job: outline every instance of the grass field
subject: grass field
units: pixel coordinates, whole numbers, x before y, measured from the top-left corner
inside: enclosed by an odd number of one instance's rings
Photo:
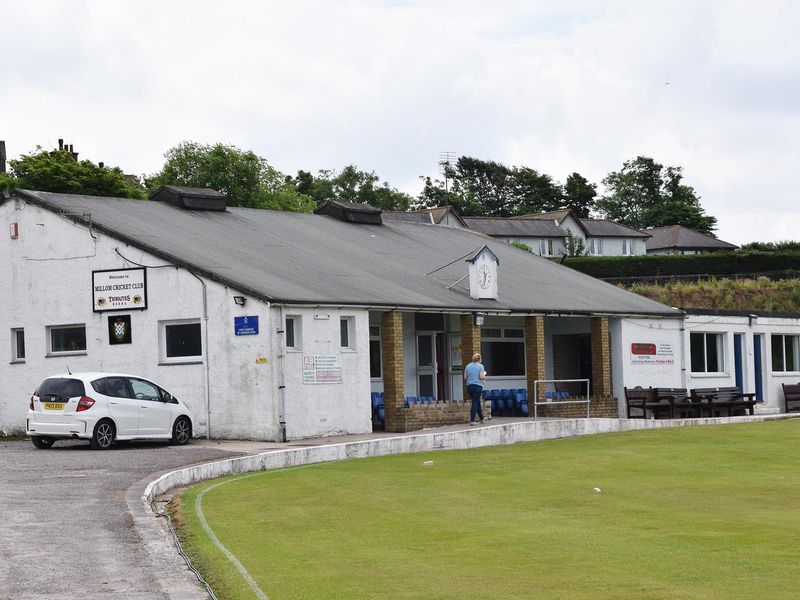
[[[255,598],[241,576],[202,531],[195,510],[196,496],[208,487],[225,482],[202,495],[202,510],[218,538],[241,562],[271,600],[289,598],[540,599],[795,599],[800,597],[800,469],[800,419],[770,422],[643,431],[462,451],[437,452],[355,460],[234,477],[201,484],[181,494],[175,511],[186,547],[221,599]]]

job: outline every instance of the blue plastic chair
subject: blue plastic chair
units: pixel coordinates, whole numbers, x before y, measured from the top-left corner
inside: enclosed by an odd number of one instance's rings
[[[405,400],[406,402],[409,406],[418,403],[418,398],[414,396],[407,396]]]

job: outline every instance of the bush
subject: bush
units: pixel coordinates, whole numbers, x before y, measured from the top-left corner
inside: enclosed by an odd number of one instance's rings
[[[689,255],[657,255],[626,257],[622,256],[610,257],[567,257],[562,264],[597,278],[651,277],[685,275],[719,275],[760,274],[772,272],[791,271],[800,273],[800,252],[795,251],[773,253],[745,252],[716,253]]]

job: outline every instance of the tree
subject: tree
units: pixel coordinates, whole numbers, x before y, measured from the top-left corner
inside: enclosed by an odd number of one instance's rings
[[[514,167],[511,172],[511,183],[515,198],[513,214],[525,214],[557,210],[563,207],[563,192],[561,186],[557,183],[547,174],[541,174],[537,171],[528,167]]]
[[[339,172],[332,170],[320,170],[315,178],[310,172],[300,170],[292,182],[296,190],[313,198],[317,205],[329,200],[337,200],[367,204],[388,211],[407,211],[414,200],[408,195],[393,188],[386,182],[381,183],[379,177],[373,172],[360,171],[355,165],[348,165]]]
[[[77,161],[70,152],[63,150],[48,151],[39,146],[34,153],[23,155],[18,159],[9,160],[10,174],[0,174],[0,189],[8,190],[13,187],[50,192],[143,199],[145,195],[141,186],[128,180],[118,167],[102,167],[88,160]]]
[[[171,148],[165,155],[166,161],[161,171],[147,178],[146,184],[151,194],[162,185],[175,185],[214,189],[227,194],[228,205],[298,212],[311,212],[315,206],[313,199],[307,195],[299,192],[290,180],[267,163],[265,159],[250,151],[244,151],[232,146],[219,143],[211,146],[188,141]]]
[[[711,234],[716,225],[716,218],[705,214],[699,203],[699,198],[692,187],[683,183],[682,167],[664,167],[651,158],[640,156],[632,160],[626,161],[620,171],[610,173],[603,181],[607,193],[596,203],[598,208],[607,219],[639,229],[678,224],[705,234]]]
[[[588,218],[595,205],[596,189],[596,185],[591,183],[577,172],[574,172],[568,176],[563,189],[563,207],[570,209],[581,218]]]
[[[585,248],[585,242],[583,238],[577,235],[573,234],[573,232],[568,229],[567,231],[566,246],[565,254],[568,256],[583,256],[588,253]]]

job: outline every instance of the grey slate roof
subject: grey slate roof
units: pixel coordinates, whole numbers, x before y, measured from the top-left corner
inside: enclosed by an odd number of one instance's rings
[[[401,223],[434,224],[431,213],[427,211],[412,211],[408,212],[392,211],[384,211],[381,216],[384,223],[394,222]]]
[[[616,237],[633,238],[631,237],[645,238],[650,237],[648,233],[604,219],[579,219],[590,237]]]
[[[552,220],[496,218],[492,217],[464,217],[463,219],[471,230],[491,236],[507,236],[549,238],[566,238],[566,233]]]
[[[190,211],[157,202],[15,190],[15,194],[49,210],[81,214],[90,213],[93,231],[105,234],[255,297],[275,302],[466,311],[478,310],[570,314],[628,314],[679,317],[681,312],[495,240],[464,229],[401,223],[377,225],[347,223],[328,216],[230,207],[224,212]],[[468,272],[465,260],[486,243],[499,258],[499,300],[474,300],[470,298],[467,279],[457,283]],[[117,256],[108,256],[110,268],[118,264]]]
[[[648,251],[663,249],[702,250],[711,251],[734,250],[739,247],[723,241],[697,232],[679,225],[673,225],[644,230],[652,236],[647,240],[646,247]]]

